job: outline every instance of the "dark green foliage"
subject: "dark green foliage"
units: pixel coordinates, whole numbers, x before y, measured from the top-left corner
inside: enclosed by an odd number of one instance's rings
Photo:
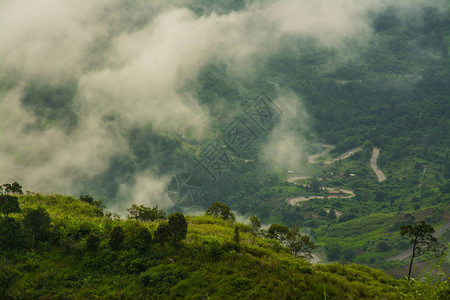
[[[327,215],[329,220],[336,220],[336,214],[334,210],[332,209],[331,208]]]
[[[181,266],[171,264],[167,265],[161,265],[157,267],[148,270],[140,276],[140,284],[145,287],[152,287],[156,291],[163,292],[167,289],[175,285],[180,281],[186,278],[189,273]]]
[[[23,194],[22,187],[18,182],[15,182],[11,184],[3,184],[1,189],[0,190],[1,193],[10,194],[17,194],[21,195]]]
[[[317,192],[315,193],[320,192],[321,185],[319,181],[315,178],[311,183],[309,187],[311,191],[315,192]]]
[[[368,160],[370,159],[372,155],[372,151],[374,146],[372,142],[370,141],[366,141],[362,146],[362,153],[363,159]]]
[[[123,243],[125,236],[124,232],[121,226],[116,226],[118,225],[114,226],[109,235],[108,244],[111,249],[116,250],[120,248]]]
[[[94,204],[94,198],[90,195],[80,195],[80,200],[89,204],[92,205]]]
[[[97,251],[101,241],[99,236],[93,233],[90,233],[86,239],[86,250],[89,252],[95,252]]]
[[[6,259],[0,257],[0,295],[4,296],[8,294],[6,292],[8,288],[17,277],[20,276],[20,272],[15,268],[13,264]]]
[[[225,204],[220,202],[213,202],[211,206],[207,209],[206,214],[220,217],[225,220],[228,220],[235,221],[235,217],[233,213],[231,212],[229,207]]]
[[[269,237],[273,238],[281,242],[284,242],[289,237],[290,233],[290,231],[288,227],[284,225],[278,224],[273,224],[269,227],[268,231]]]
[[[147,250],[152,242],[152,238],[151,234],[148,229],[144,226],[137,222],[130,222],[125,229],[125,243],[128,247],[137,249],[138,250]]]
[[[80,200],[89,204],[95,207],[101,211],[105,208],[105,207],[102,200],[94,200],[94,198],[90,195],[80,195]]]
[[[155,242],[162,244],[163,244],[166,242],[171,240],[172,233],[169,224],[165,222],[161,223],[160,223],[154,233]]]
[[[335,243],[328,243],[325,247],[327,254],[328,259],[332,261],[340,260],[342,248],[339,244]]]
[[[126,216],[130,219],[133,219],[143,221],[153,221],[159,219],[165,219],[166,215],[164,211],[158,209],[158,206],[152,207],[154,208],[148,207],[143,206],[145,205],[140,205],[132,204],[132,206],[126,210],[130,213]]]
[[[9,217],[8,215],[11,213],[20,213],[21,211],[17,197],[9,195],[0,195],[0,212],[4,214],[6,217],[7,222]]]
[[[170,215],[168,219],[168,223],[171,234],[171,242],[175,245],[176,245],[180,244],[182,240],[186,239],[188,224],[183,214],[177,212]]]
[[[25,238],[23,229],[20,223],[15,219],[11,219],[7,220],[7,219],[0,218],[0,250],[13,249],[19,249],[26,245]]]
[[[155,232],[155,241],[163,245],[167,242],[175,246],[180,244],[182,240],[186,238],[187,232],[188,224],[183,214],[179,213],[172,213],[169,217],[167,222],[160,223],[157,228]]]
[[[24,212],[24,217],[23,221],[26,228],[30,230],[32,235],[32,247],[35,248],[35,242],[39,241],[43,241],[47,239],[50,227],[51,219],[49,214],[44,208],[39,206],[38,208],[34,209],[26,209]]]

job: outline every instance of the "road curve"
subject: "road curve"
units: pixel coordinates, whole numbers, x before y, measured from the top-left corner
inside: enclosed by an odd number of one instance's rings
[[[345,159],[357,152],[362,150],[362,147],[360,146],[354,148],[349,150],[343,154],[338,157],[328,161],[325,161],[324,164],[331,164],[335,162],[336,161]]]
[[[401,260],[405,259],[412,255],[412,248],[409,248],[409,249],[393,257],[386,259],[390,261]],[[436,234],[442,235],[443,233],[449,229],[450,229],[450,221],[443,226],[438,229],[433,235],[436,236]]]
[[[331,150],[335,148],[335,146],[334,145],[322,144],[320,145],[325,148],[327,148],[322,151],[318,153],[313,154],[308,156],[308,163],[316,163],[316,159],[324,155]]]
[[[378,167],[376,163],[380,152],[379,148],[374,147],[372,153],[372,155],[370,159],[370,165],[373,170],[375,173],[378,179],[378,182],[382,182],[382,181],[386,180],[387,177],[386,176]]]

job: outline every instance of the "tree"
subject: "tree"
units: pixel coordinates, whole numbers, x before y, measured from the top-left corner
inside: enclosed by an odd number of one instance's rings
[[[9,195],[0,195],[0,212],[4,214],[6,218],[6,222],[8,222],[10,213],[20,213],[21,211],[17,197]]]
[[[318,247],[313,243],[313,242],[308,235],[302,235],[299,230],[298,226],[294,224],[291,229],[288,238],[288,245],[292,252],[295,257],[301,257],[309,259],[313,258],[312,257],[312,251]]]
[[[134,221],[129,223],[125,231],[125,242],[130,248],[134,248],[140,250],[145,250],[149,247],[152,242],[152,237],[148,229],[138,222]]]
[[[114,226],[109,235],[108,244],[111,248],[111,249],[116,250],[121,246],[124,240],[125,236],[123,229],[119,226]]]
[[[4,193],[7,194],[17,194],[21,195],[23,194],[22,187],[18,182],[14,182],[13,184],[3,184],[3,186],[2,190],[4,190]]]
[[[23,222],[26,228],[30,229],[32,234],[32,248],[36,247],[35,246],[36,236],[38,241],[45,238],[49,230],[51,221],[50,215],[48,213],[43,207],[39,207],[34,209],[26,209],[24,213],[24,217]]]
[[[155,239],[155,241],[163,245],[166,242],[172,239],[171,238],[172,233],[169,224],[166,222],[162,223],[160,223],[154,233]]]
[[[90,195],[80,195],[80,200],[91,205],[95,204],[94,203],[94,198]]]
[[[132,204],[132,206],[126,210],[130,213],[127,216],[127,218],[132,219],[143,221],[153,221],[159,219],[165,219],[166,215],[164,211],[160,210],[157,205],[153,208],[144,206],[145,205],[140,205]]]
[[[105,208],[105,205],[104,205],[102,200],[94,200],[94,198],[90,195],[80,195],[80,200],[93,206],[101,211]]]
[[[8,222],[4,219],[0,218],[0,251],[6,249],[17,249],[24,245],[25,240],[24,233],[23,228],[22,230],[20,223],[16,219],[12,218]]]
[[[316,178],[314,178],[311,183],[309,187],[312,192],[320,192],[321,185],[318,179]]]
[[[12,193],[13,193],[21,195],[23,194],[22,187],[18,182],[14,182],[12,185]]]
[[[183,214],[177,212],[170,215],[169,218],[168,223],[171,234],[172,244],[176,245],[180,244],[181,240],[186,239],[188,224]]]
[[[268,231],[269,237],[272,238],[273,238],[281,242],[282,243],[289,237],[290,233],[289,229],[287,226],[279,224],[273,224],[269,227]]]
[[[235,215],[231,212],[229,207],[226,205],[220,202],[213,202],[211,206],[207,209],[206,214],[208,215],[219,216],[223,218],[221,219],[235,221]]]
[[[436,237],[433,235],[435,231],[433,227],[424,221],[419,222],[412,225],[404,225],[400,227],[400,232],[402,236],[406,236],[410,237],[410,244],[413,244],[412,254],[410,262],[408,275],[408,279],[410,279],[412,269],[413,261],[415,257],[423,255],[425,253],[431,253],[437,256],[441,256],[445,251],[445,247],[439,244]]]
[[[256,235],[260,232],[261,224],[261,223],[258,217],[254,215],[252,215],[251,217],[250,215],[250,220],[252,231],[253,234]]]
[[[95,252],[97,251],[100,244],[100,237],[97,235],[93,233],[90,233],[88,237],[86,239],[86,250],[90,252]]]

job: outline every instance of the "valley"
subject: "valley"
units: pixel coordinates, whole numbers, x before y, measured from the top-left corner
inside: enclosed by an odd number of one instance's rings
[[[450,246],[450,2],[445,0],[389,1],[253,0],[103,1],[0,1],[0,269],[0,295],[15,299],[126,299],[152,297],[159,299],[373,299],[438,299],[449,293],[450,252],[442,250]],[[411,246],[415,244],[430,251],[414,258],[410,266]],[[423,229],[423,236],[412,237]]]

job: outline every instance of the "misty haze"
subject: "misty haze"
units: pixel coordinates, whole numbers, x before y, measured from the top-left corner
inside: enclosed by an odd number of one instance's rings
[[[448,0],[357,1],[295,0],[264,1],[240,0],[113,1],[1,0],[0,5],[0,299],[176,299],[322,299],[365,298],[446,299],[450,293],[448,243],[450,239],[450,9]]]

